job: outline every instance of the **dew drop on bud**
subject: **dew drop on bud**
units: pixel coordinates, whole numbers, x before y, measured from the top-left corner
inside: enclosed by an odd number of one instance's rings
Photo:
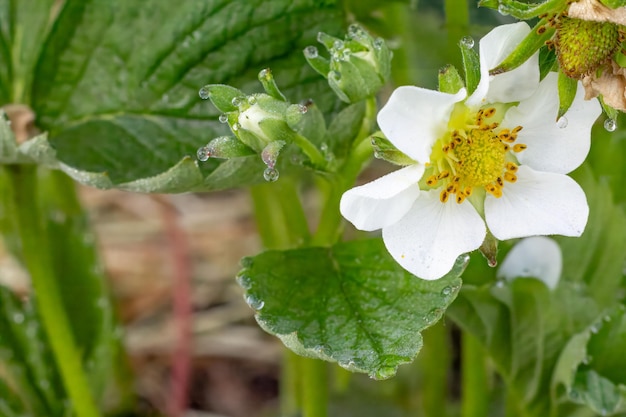
[[[475,43],[474,39],[470,36],[465,36],[460,40],[461,45],[469,49],[473,48]]]
[[[505,6],[501,4],[498,8],[498,12],[502,15],[505,16],[509,15],[509,14]]]
[[[264,79],[268,77],[270,73],[270,70],[266,68],[264,69],[263,69],[259,72],[258,77],[260,79]]]
[[[227,123],[228,121],[228,116],[225,114],[221,114],[218,119],[220,123]]]
[[[203,162],[208,160],[210,158],[210,154],[209,149],[205,146],[201,147],[197,150],[197,156],[198,160],[203,161]]]
[[[561,116],[557,121],[557,127],[561,129],[566,128],[568,124],[568,120],[565,116]]]
[[[306,105],[300,104],[299,106],[298,104],[298,109],[299,113],[304,114],[306,114],[308,111],[308,107]]]
[[[318,49],[314,46],[307,46],[304,50],[304,54],[306,58],[313,59],[318,57]]]
[[[236,123],[232,125],[232,130],[235,132],[239,130],[241,126],[239,123]]]
[[[205,86],[206,87],[202,87],[199,91],[199,95],[201,99],[205,100],[209,98],[210,94],[209,89]]]
[[[615,120],[613,119],[607,119],[604,123],[604,127],[607,131],[612,132],[616,130],[617,126],[617,124]]]
[[[379,37],[374,40],[373,45],[375,49],[380,49],[384,46],[384,42],[385,43],[383,39]]]
[[[251,105],[253,105],[257,103],[257,98],[253,96],[250,96],[247,101]]]
[[[263,175],[265,180],[269,182],[275,182],[279,177],[279,172],[278,170],[274,168],[269,167],[264,170],[264,171]]]
[[[339,50],[344,48],[344,42],[340,40],[335,40],[333,44],[333,48]]]
[[[357,24],[352,23],[348,28],[348,36],[352,38],[357,37],[362,35],[362,31],[361,27]]]
[[[233,106],[238,107],[241,103],[241,98],[238,97],[234,97],[231,102]]]

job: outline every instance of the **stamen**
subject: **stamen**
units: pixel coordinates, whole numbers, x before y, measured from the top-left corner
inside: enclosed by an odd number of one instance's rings
[[[437,177],[438,181],[440,179],[443,179],[449,177],[450,173],[448,172],[450,171],[445,170],[441,171]]]
[[[506,165],[506,169],[510,172],[514,173],[515,171],[516,173],[519,167],[516,164],[512,162],[508,162]]]
[[[436,185],[438,181],[438,177],[434,175],[431,175],[431,176],[427,178],[426,183],[428,186],[432,186]]]
[[[445,190],[443,190],[440,194],[440,201],[443,203],[447,202],[449,195],[447,191]]]
[[[513,151],[517,153],[522,151],[526,149],[527,147],[527,145],[525,144],[517,144],[513,146]]]
[[[517,181],[517,176],[514,174],[510,172],[505,172],[504,175],[504,179],[509,182],[513,183]]]
[[[466,198],[465,194],[461,193],[457,193],[456,202],[459,204],[463,203],[463,202]]]
[[[496,114],[496,109],[494,108],[489,108],[485,110],[484,113],[483,113],[486,118],[489,118]]]
[[[473,190],[472,187],[467,186],[467,188],[466,186],[463,192],[467,197],[471,196]]]
[[[519,126],[515,127],[512,131],[512,133],[516,134],[520,132],[523,128],[522,126]]]

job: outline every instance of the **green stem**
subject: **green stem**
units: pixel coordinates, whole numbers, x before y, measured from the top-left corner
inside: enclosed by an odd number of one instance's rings
[[[461,359],[462,373],[462,398],[461,417],[483,417],[487,415],[488,409],[488,383],[484,351],[478,340],[471,334],[464,332],[462,335],[462,355]]]
[[[281,376],[280,387],[280,407],[282,416],[287,417],[296,416],[302,402],[299,376],[301,372],[300,366],[301,358],[289,349],[284,349],[283,356]]]
[[[305,154],[309,157],[314,166],[321,167],[326,167],[327,162],[324,156],[318,148],[305,137],[301,135],[296,133],[293,138],[293,142],[300,147]]]
[[[307,358],[302,357],[300,361],[303,379],[302,380],[302,399],[303,417],[326,417],[328,414],[328,383],[327,366],[326,362],[320,360]]]
[[[15,204],[14,213],[18,225],[22,246],[24,262],[31,276],[37,307],[64,385],[77,416],[82,417],[97,417],[99,414],[80,360],[81,356],[73,337],[68,318],[65,313],[55,275],[45,228],[38,205],[37,184],[37,168],[33,166],[11,166],[6,169],[12,184],[12,191]]]
[[[445,417],[447,414],[445,406],[448,402],[447,394],[448,392],[448,372],[450,368],[451,360],[450,342],[448,336],[448,331],[443,320],[426,330],[423,335],[424,339],[424,345],[419,359],[423,375],[424,383],[421,388],[423,399],[423,404],[424,416],[431,417]]]

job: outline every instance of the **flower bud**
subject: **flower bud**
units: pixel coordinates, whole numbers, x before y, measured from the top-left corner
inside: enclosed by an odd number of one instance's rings
[[[344,40],[333,37],[322,32],[318,33],[318,41],[324,45],[330,54],[330,60],[320,57],[316,48],[310,46],[305,49],[305,58],[314,69],[328,79],[329,84],[341,100],[350,103],[356,102],[374,95],[384,84],[390,76],[390,63],[392,54],[384,41],[380,38],[374,38],[359,26],[353,23],[348,30],[348,34]]]
[[[270,142],[282,140],[289,143],[294,134],[286,120],[286,115],[289,103],[274,98],[266,94],[255,94],[242,101],[239,106],[237,121],[231,128],[241,141],[256,151],[261,152]]]

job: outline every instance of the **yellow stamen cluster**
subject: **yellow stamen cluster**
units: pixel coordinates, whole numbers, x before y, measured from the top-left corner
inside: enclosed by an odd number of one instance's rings
[[[526,149],[526,145],[519,143],[514,144],[522,127],[518,126],[513,129],[499,129],[499,122],[489,121],[496,113],[496,109],[491,107],[477,111],[476,118],[460,128],[455,129],[447,136],[438,142],[435,146],[440,146],[441,152],[433,148],[433,157],[431,157],[432,174],[426,178],[426,185],[433,187],[441,187],[440,201],[446,203],[454,193],[456,202],[460,204],[467,198],[471,196],[474,188],[482,187],[489,193],[496,197],[501,197],[505,181],[512,183],[517,180],[516,174],[518,166],[509,155],[509,151],[520,152]]]

